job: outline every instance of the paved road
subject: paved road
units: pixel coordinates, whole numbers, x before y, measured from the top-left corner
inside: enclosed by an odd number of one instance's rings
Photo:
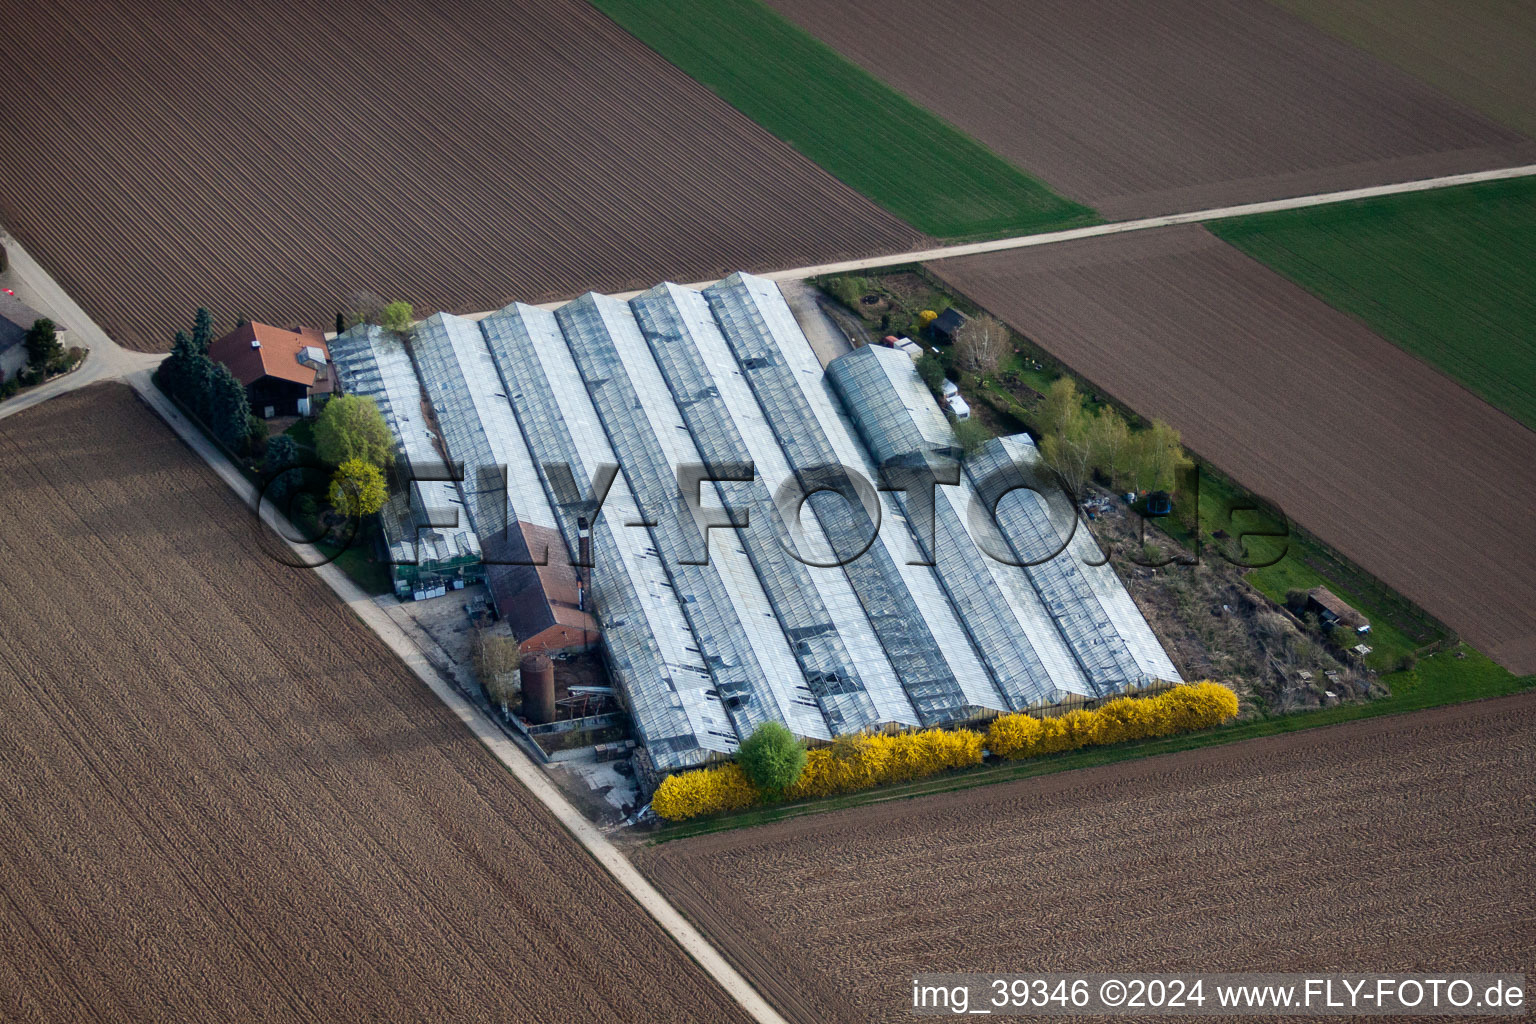
[[[10,235],[0,233],[10,264],[5,276],[6,286],[12,288],[20,300],[47,316],[67,330],[62,339],[66,345],[85,347],[88,352],[85,362],[74,372],[24,392],[0,404],[0,418],[12,415],[55,396],[103,380],[121,379],[141,370],[152,370],[163,359],[163,355],[131,352],[114,343],[53,278]]]
[[[502,761],[645,910],[750,1013],[763,1024],[784,1024],[783,1019],[698,931],[637,872],[627,859],[561,795],[538,767],[456,691],[441,680],[411,640],[341,571],[329,564],[318,571],[328,584],[465,723],[495,756]],[[20,299],[69,328],[71,343],[89,349],[87,363],[78,371],[0,404],[0,419],[67,391],[106,379],[126,379],[238,494],[251,501],[251,484],[154,388],[149,375],[164,355],[128,352],[115,344],[53,279],[9,236],[1,235],[12,262],[11,279]],[[1536,175],[1536,165],[1510,168],[1088,227],[775,272],[764,275],[778,281],[801,281],[815,276],[1012,249],[1259,213],[1479,182]],[[305,557],[315,557],[301,545],[291,545]]]

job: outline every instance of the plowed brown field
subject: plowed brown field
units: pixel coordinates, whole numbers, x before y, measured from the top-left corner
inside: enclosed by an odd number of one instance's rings
[[[1527,163],[1536,160],[1536,143],[1458,103],[1421,81],[1260,0],[1030,0],[767,0],[771,5],[850,59],[1063,193],[1114,219],[1171,213]]]
[[[1456,630],[1485,653],[1520,675],[1536,671],[1536,433],[1487,404],[1434,369],[1198,227],[1191,226],[934,263],[933,271],[1132,408],[1179,427],[1188,446],[1284,510],[1291,518]]]
[[[0,423],[0,892],[0,1016],[9,1021],[643,1021],[743,1021],[744,1016],[320,581],[263,558],[250,533],[250,516],[223,485],[124,386],[83,389]]]
[[[579,0],[421,4],[398,0],[293,0],[280,5],[172,0],[118,6],[86,0],[0,0],[0,62],[8,69],[0,128],[0,219],[116,339],[132,347],[162,351],[200,303],[229,325],[239,314],[280,323],[295,319],[329,328],[337,309],[360,288],[411,301],[421,310],[473,311],[585,291],[648,286],[660,279],[700,280],[736,269],[779,267],[916,247],[919,234],[826,174]]]
[[[641,867],[724,947],[794,1020],[809,1022],[906,1021],[914,972],[1420,971],[1477,970],[1532,971],[1536,966],[1536,879],[1536,696],[1525,696],[1377,719],[937,796],[812,815],[777,824],[664,844],[641,853]]]

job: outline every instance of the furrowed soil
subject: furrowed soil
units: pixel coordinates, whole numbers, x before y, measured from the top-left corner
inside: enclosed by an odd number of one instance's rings
[[[920,972],[1399,971],[1531,970],[1536,964],[1536,889],[1529,869],[1536,846],[1536,697],[1525,695],[1266,738],[926,798],[871,805],[653,846],[637,855],[644,871],[717,940],[793,1021],[847,1023],[908,1020],[913,975]]]
[[[1536,434],[1426,364],[1200,228],[1192,226],[933,263],[930,270],[1140,414],[1165,420],[1181,431],[1186,445],[1458,633],[1517,675],[1536,672],[1536,515]]]
[[[1419,76],[1454,97],[1529,136],[1536,137],[1536,91],[1531,88],[1530,69],[1536,62],[1536,7],[1507,0],[1461,0],[1453,5],[1434,0],[1274,0],[1278,5],[1305,18],[1337,36]]]
[[[1261,0],[1180,0],[1152,5],[1134,0],[982,0],[766,0],[777,10],[876,76],[1064,194],[1113,219],[1149,216],[1522,164],[1536,160],[1536,143],[1449,98],[1435,88]],[[1528,60],[1512,62],[1508,74],[1525,84]],[[1485,53],[1469,60],[1476,65],[1491,60]]]
[[[580,0],[416,4],[398,0],[297,0],[277,6],[171,0],[115,7],[83,0],[0,0],[0,58],[10,70],[5,115],[0,121],[0,220],[118,342],[141,350],[166,350],[198,305],[208,306],[226,329],[239,315],[280,324],[298,321],[327,329],[360,289],[413,303],[419,313],[484,311],[504,304],[643,287],[665,278],[696,282],[739,269],[766,269],[915,248],[921,235],[830,176]]]
[[[8,1021],[369,1021],[382,1020],[741,1021],[747,1019],[476,741],[461,724],[313,574],[276,565],[256,545],[250,512],[125,387],[96,385],[0,422],[0,698],[5,710],[0,736],[0,1015]]]

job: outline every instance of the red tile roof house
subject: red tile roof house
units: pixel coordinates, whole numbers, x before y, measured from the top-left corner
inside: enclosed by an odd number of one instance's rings
[[[288,330],[249,321],[213,342],[207,352],[213,361],[224,364],[246,389],[252,413],[263,418],[311,414],[313,397],[329,395],[335,388],[335,378],[324,336],[313,328],[304,327]]]

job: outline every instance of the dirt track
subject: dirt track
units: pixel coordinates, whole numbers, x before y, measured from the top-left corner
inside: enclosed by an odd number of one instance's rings
[[[1260,0],[1181,0],[1152,4],[1134,0],[767,0],[771,5],[857,63],[1065,194],[1115,220],[1172,213],[1527,163],[1536,160],[1536,143],[1447,98],[1437,90]]]
[[[0,702],[7,709],[0,733],[0,1015],[9,1021],[462,1020],[742,1021],[742,1015],[470,736],[460,723],[310,574],[277,566],[259,553],[248,531],[249,513],[124,387],[112,384],[61,397],[0,425]]]
[[[300,0],[275,6],[162,0],[118,8],[84,0],[0,0],[0,59],[10,69],[0,135],[2,221],[116,339],[132,347],[164,351],[197,304],[208,305],[226,327],[239,315],[285,323],[295,318],[329,330],[337,309],[359,288],[413,301],[419,310],[474,311],[581,292],[646,287],[663,278],[695,281],[738,269],[779,267],[912,248],[921,236],[817,168],[579,0],[424,5],[397,0]]]
[[[1518,673],[1536,672],[1536,514],[1536,434],[1352,319],[1195,226],[934,263],[932,270],[1130,407],[1179,427],[1188,446],[1284,510],[1291,517]]]
[[[1523,696],[1264,739],[931,797],[808,816],[783,823],[666,844],[641,852],[641,867],[766,988],[793,1021],[904,1021],[914,971],[1127,972],[1310,970],[1381,971],[1501,970],[1531,972],[1536,966],[1536,887],[1529,871],[1536,849],[1536,695]]]

